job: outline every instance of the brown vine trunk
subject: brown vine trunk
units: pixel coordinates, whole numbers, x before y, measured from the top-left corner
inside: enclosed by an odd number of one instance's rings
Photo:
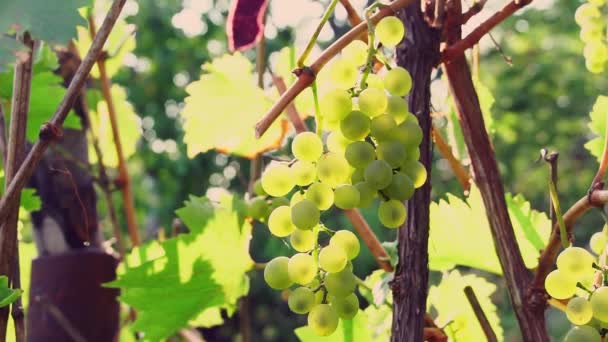
[[[392,287],[394,299],[392,341],[397,342],[413,341],[418,342],[423,340],[424,317],[426,310],[426,301],[428,290],[428,252],[429,212],[431,185],[430,181],[431,159],[430,75],[439,58],[439,31],[430,28],[423,18],[419,0],[399,13],[399,17],[403,20],[406,27],[407,35],[405,39],[397,48],[397,64],[407,69],[413,78],[413,87],[409,96],[409,110],[417,116],[423,132],[423,139],[420,149],[421,155],[420,160],[425,166],[429,176],[425,184],[415,192],[414,197],[407,202],[408,216],[406,223],[400,228],[398,245],[399,261]]]

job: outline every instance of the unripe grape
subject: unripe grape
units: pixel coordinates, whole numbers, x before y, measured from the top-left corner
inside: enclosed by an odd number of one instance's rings
[[[418,161],[408,162],[402,166],[401,171],[410,177],[414,184],[415,188],[421,187],[426,182],[427,176],[427,172],[425,167]]]
[[[387,140],[391,139],[391,133],[393,128],[397,126],[397,125],[393,116],[387,114],[383,114],[377,116],[372,119],[370,127],[370,134],[375,138],[380,141]]]
[[[289,278],[288,269],[289,258],[283,256],[279,257],[276,257],[266,264],[264,271],[264,278],[266,282],[271,288],[279,290],[285,289],[292,285],[293,281]]]
[[[584,277],[586,273],[593,272],[592,267],[594,260],[593,256],[589,252],[582,248],[578,247],[568,247],[559,254],[556,261],[557,268],[565,274],[567,274],[573,278],[578,280]]]
[[[577,279],[571,277],[571,275],[565,273],[558,269],[556,269],[547,275],[545,279],[545,288],[548,294],[554,298],[559,299],[566,299],[571,297],[575,294],[576,290],[576,285]]]
[[[392,200],[386,201],[381,203],[378,209],[378,217],[381,223],[388,228],[397,228],[401,226],[406,220],[407,212],[404,204],[399,201],[391,199]]]
[[[390,166],[392,168],[398,168],[406,159],[406,147],[398,141],[390,141],[386,142],[382,142],[378,144],[377,151],[378,159],[386,161]]]
[[[410,199],[413,195],[415,189],[414,184],[411,179],[407,175],[402,172],[398,172],[393,174],[391,182],[388,187],[384,189],[384,193],[392,199],[403,201]]]
[[[332,236],[330,240],[330,244],[335,244],[341,247],[345,252],[349,260],[356,258],[359,253],[360,249],[360,245],[359,241],[355,235],[351,232],[347,230],[339,230]]]
[[[310,230],[319,223],[320,217],[320,213],[315,203],[307,199],[303,199],[295,204],[291,207],[291,219],[293,223],[297,228],[305,230]]]
[[[390,96],[388,100],[387,110],[386,111],[388,115],[392,116],[395,121],[397,125],[405,121],[408,116],[409,112],[408,105],[406,101],[400,97],[394,96]]]
[[[313,249],[315,244],[315,236],[313,231],[307,230],[295,229],[290,236],[290,244],[296,251],[301,252],[305,252],[309,251]]]
[[[375,160],[368,165],[365,170],[365,181],[376,189],[382,189],[386,187],[390,184],[392,177],[392,168],[386,161],[382,160]]]
[[[316,204],[319,210],[326,210],[330,208],[334,201],[334,194],[331,187],[324,183],[314,183],[306,190],[306,198]]]
[[[284,196],[292,190],[295,184],[294,182],[294,178],[289,167],[285,164],[271,164],[262,175],[261,179],[263,190],[271,196],[277,197]]]
[[[265,219],[269,211],[269,207],[267,202],[265,198],[261,197],[255,197],[249,201],[248,206],[248,215],[254,219],[261,220]]]
[[[348,93],[344,90],[332,90],[323,96],[319,102],[320,108],[324,118],[325,118],[329,121],[339,121],[343,119],[347,114],[351,112],[352,108],[352,101]]]
[[[355,169],[352,174],[351,177],[351,184],[356,184],[360,182],[364,182],[365,181],[364,176],[364,169]]]
[[[349,138],[344,137],[340,131],[333,131],[327,136],[327,140],[326,142],[328,151],[336,153],[344,153],[346,146],[352,142]]]
[[[350,167],[344,156],[339,154],[330,152],[322,156],[317,163],[317,176],[319,180],[333,188],[339,185],[347,182],[350,175]]]
[[[298,160],[291,166],[292,172],[294,179],[295,184],[301,186],[306,186],[310,184],[316,180],[316,167],[313,163],[305,161]]]
[[[586,3],[578,7],[576,11],[574,16],[575,20],[579,26],[584,26],[591,19],[597,19],[601,17],[601,12],[598,7],[590,3]]]
[[[358,312],[359,308],[359,301],[356,295],[353,293],[343,298],[333,297],[331,301],[331,305],[336,311],[338,315],[341,319],[349,320],[355,317]]]
[[[396,67],[387,72],[384,78],[384,84],[385,88],[391,95],[396,96],[404,96],[410,91],[412,84],[412,79],[408,71],[401,67]]]
[[[283,237],[287,236],[293,232],[295,228],[291,220],[291,210],[289,206],[279,206],[273,210],[269,217],[268,221],[268,225],[270,232],[274,235],[278,237]]]
[[[315,304],[315,295],[311,289],[304,287],[298,287],[293,291],[289,294],[288,301],[288,305],[291,311],[298,314],[305,314],[309,312]]]
[[[360,196],[360,201],[358,206],[361,208],[367,208],[371,206],[374,200],[377,196],[377,189],[368,182],[360,182],[355,184],[355,186],[359,192]]]
[[[593,316],[593,312],[592,307],[590,303],[587,299],[580,297],[575,297],[570,299],[566,308],[566,313],[568,320],[572,323],[576,325],[585,325],[591,320]]]
[[[305,194],[305,193],[298,191],[293,194],[290,200],[290,207],[292,207],[297,203],[303,200],[304,199],[306,199]]]
[[[357,79],[358,75],[358,71],[357,66],[350,61],[343,58],[339,58],[329,66],[330,79],[337,87],[347,89],[353,87]]]
[[[331,334],[335,331],[337,327],[339,322],[339,318],[334,308],[333,308],[328,304],[320,304],[313,307],[310,312],[308,316],[308,324],[315,333],[320,336],[327,336]]]
[[[344,269],[343,271],[335,273],[330,273],[326,275],[324,283],[327,290],[329,294],[335,297],[340,298],[346,297],[354,292],[357,284],[356,278],[351,270]]]
[[[368,49],[368,45],[364,42],[360,40],[354,40],[342,50],[342,55],[341,53],[342,58],[348,60],[352,64],[357,67],[361,66],[365,64],[367,60]]]
[[[395,140],[400,142],[407,147],[419,146],[422,140],[423,135],[422,130],[419,125],[417,120],[415,121],[407,119],[406,120],[390,131],[391,140]]]
[[[370,117],[374,117],[378,115],[382,114],[386,111],[388,104],[388,100],[386,94],[382,90],[374,88],[367,88],[360,93],[358,99],[359,108],[362,112]]]
[[[322,269],[330,273],[334,273],[339,272],[344,268],[347,262],[347,256],[344,250],[339,246],[331,245],[331,244],[320,250],[319,256],[319,264]]]
[[[375,160],[376,154],[375,150],[373,146],[367,142],[363,141],[356,141],[346,146],[345,157],[346,159],[351,166],[355,168],[364,168],[370,163]]]
[[[594,317],[601,321],[608,322],[608,286],[603,286],[595,290],[592,295],[590,300],[593,312]]]
[[[405,28],[403,24],[400,19],[394,16],[389,16],[384,18],[379,21],[375,28],[375,34],[378,39],[384,46],[389,47],[393,47],[400,43],[403,38],[405,34]]]
[[[575,326],[568,332],[564,339],[564,342],[601,342],[601,337],[597,330],[591,327],[587,326]]]
[[[297,159],[310,162],[315,162],[320,157],[323,152],[323,144],[319,136],[314,133],[310,132],[304,132],[296,135],[291,145],[293,154]]]
[[[384,90],[384,85],[382,80],[378,75],[370,73],[367,78],[366,83],[368,88],[374,88],[382,90]]]
[[[606,234],[603,232],[596,232],[591,236],[590,243],[590,247],[593,252],[598,255],[600,255],[604,250],[608,241]]]
[[[289,258],[288,269],[289,278],[294,282],[301,285],[305,285],[310,283],[316,277],[317,273],[317,267],[313,257],[311,255],[304,253],[299,253]]]
[[[340,130],[344,137],[353,141],[355,141],[363,139],[369,134],[371,121],[365,114],[359,111],[352,111],[343,119],[340,125]]]
[[[253,191],[255,195],[260,196],[266,196],[268,195],[264,190],[262,186],[261,179],[257,179],[254,183],[253,187]]]
[[[359,191],[354,185],[345,184],[337,187],[334,192],[334,202],[336,206],[341,209],[352,209],[358,206],[360,201],[360,195]]]

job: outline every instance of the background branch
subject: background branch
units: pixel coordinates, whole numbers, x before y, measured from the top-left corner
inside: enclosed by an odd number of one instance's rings
[[[443,138],[438,130],[433,127],[431,132],[433,140],[440,153],[448,162],[455,176],[463,188],[466,193],[470,190],[470,176],[464,167],[461,163],[453,154],[451,148]]]
[[[465,295],[471,306],[474,312],[476,317],[480,324],[488,342],[498,342],[496,335],[491,326],[476,296],[472,287],[467,285],[464,289]]]

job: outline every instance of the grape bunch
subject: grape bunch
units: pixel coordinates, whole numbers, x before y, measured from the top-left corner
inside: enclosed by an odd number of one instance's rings
[[[597,342],[601,341],[601,334],[605,334],[608,328],[608,280],[604,276],[604,271],[595,272],[603,268],[596,263],[596,258],[584,248],[576,247],[568,247],[561,252],[556,261],[557,269],[551,272],[545,279],[545,287],[549,295],[556,299],[563,300],[569,299],[565,312],[568,319],[574,326],[568,333],[564,341],[568,342],[583,341]],[[607,242],[606,227],[604,231],[593,234],[590,240],[590,247],[595,254],[603,255]],[[602,277],[599,286],[597,276]]]
[[[416,117],[408,111],[408,105],[404,98],[412,88],[412,79],[406,69],[387,66],[374,74],[374,56],[380,52],[380,46],[371,46],[361,41],[354,41],[345,48],[337,60],[328,66],[329,89],[320,96],[318,123],[325,131],[297,133],[291,144],[292,162],[273,162],[268,165],[253,190],[259,196],[250,200],[249,207],[251,217],[267,223],[270,233],[277,237],[286,239],[296,253],[292,257],[279,256],[267,263],[264,272],[265,281],[272,289],[289,290],[288,307],[296,314],[308,314],[308,326],[321,337],[335,332],[340,319],[351,320],[359,311],[359,301],[355,291],[359,279],[353,274],[352,261],[359,253],[360,246],[358,238],[348,230],[331,230],[321,222],[322,214],[334,207],[344,210],[370,207],[379,199],[377,215],[380,222],[388,228],[398,228],[406,222],[407,210],[403,202],[411,198],[415,190],[426,182],[426,168],[418,162],[423,134]],[[403,39],[405,28],[397,17],[386,17],[377,24],[374,32],[382,47],[393,47]],[[330,235],[329,243],[321,244],[320,234]]]
[[[580,6],[575,13],[575,20],[581,29],[580,34],[581,40],[585,43],[584,54],[587,69],[593,73],[600,73],[605,70],[608,59],[608,42],[606,22],[608,18],[605,14],[608,9],[607,0],[588,0]]]

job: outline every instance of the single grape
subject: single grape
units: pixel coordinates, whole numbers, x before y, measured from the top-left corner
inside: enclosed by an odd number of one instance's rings
[[[400,97],[396,96],[392,96],[388,98],[388,105],[386,111],[388,115],[392,116],[397,125],[403,123],[407,119],[409,112],[408,105],[406,101]]]
[[[401,67],[396,67],[388,71],[384,78],[384,84],[385,88],[391,95],[396,96],[404,96],[410,91],[412,84],[412,80],[410,75],[408,71]]]
[[[298,314],[305,314],[309,312],[315,304],[315,295],[311,289],[304,287],[297,287],[294,291],[290,292],[288,299],[288,305],[291,311]]]
[[[292,285],[293,281],[289,278],[288,269],[289,258],[283,256],[279,257],[276,257],[266,264],[264,271],[264,278],[266,282],[271,288],[279,290],[285,289]]]
[[[291,219],[293,223],[297,228],[305,230],[310,230],[319,223],[320,217],[320,213],[315,203],[307,199],[304,199],[294,204],[291,208]]]
[[[327,141],[326,142],[328,151],[336,153],[344,153],[346,146],[350,144],[352,141],[342,135],[342,134],[339,130],[335,130],[330,133],[327,137]]]
[[[579,26],[584,26],[588,22],[594,19],[597,19],[601,17],[601,12],[598,7],[590,3],[586,3],[578,7],[576,11],[574,16],[575,20]]]
[[[601,342],[601,337],[597,330],[589,326],[576,326],[569,330],[564,339],[564,342]]]
[[[300,160],[311,162],[315,162],[320,157],[323,152],[323,144],[319,136],[314,133],[310,132],[304,132],[296,135],[293,141],[291,146],[293,155]]]
[[[277,198],[273,198],[270,205],[270,210],[268,215],[277,208],[281,206],[290,206],[290,201],[285,197],[275,197]]]
[[[602,286],[594,291],[590,301],[592,308],[594,317],[601,321],[608,322],[608,286]]]
[[[332,236],[330,240],[330,244],[335,244],[341,247],[345,252],[349,260],[356,258],[359,253],[360,249],[360,245],[358,240],[355,234],[350,231],[346,230],[339,230]]]
[[[374,88],[382,90],[384,90],[384,86],[383,81],[377,74],[374,74],[370,73],[366,79],[366,83],[368,88]]]
[[[390,166],[392,168],[398,168],[406,159],[406,147],[398,141],[390,141],[386,142],[381,142],[377,147],[377,151],[378,159],[386,161]]]
[[[276,163],[274,164],[270,164],[269,166],[262,175],[261,179],[263,190],[271,196],[277,197],[284,196],[292,190],[295,184],[293,175],[290,168],[285,164]]]
[[[390,184],[392,177],[392,168],[386,161],[382,160],[375,160],[368,165],[365,169],[365,181],[378,190],[386,187]]]
[[[332,334],[336,329],[338,325],[339,321],[339,317],[334,308],[333,308],[328,304],[320,304],[313,307],[310,312],[308,316],[308,325],[317,335],[322,336],[327,336]]]
[[[413,121],[406,119],[406,120],[393,129],[392,129],[390,134],[392,139],[400,142],[407,147],[414,146],[419,146],[422,141],[423,134],[417,120]]]
[[[345,184],[337,187],[334,192],[334,202],[336,206],[341,209],[351,209],[355,208],[359,205],[360,199],[360,195],[359,191],[354,185]]]
[[[402,165],[403,165],[416,162],[420,159],[420,150],[418,146],[409,146],[411,147],[406,147],[406,153],[405,158]]]
[[[359,111],[352,111],[343,119],[340,125],[340,130],[344,137],[353,141],[362,140],[369,134],[371,121],[366,115]]]
[[[579,36],[582,41],[586,43],[592,43],[590,42],[601,40],[604,34],[603,27],[591,26],[584,26],[586,27],[582,27]]]
[[[248,206],[248,215],[253,218],[257,220],[263,220],[269,212],[269,205],[264,197],[254,197],[249,201]]]
[[[575,297],[570,299],[566,308],[566,313],[568,320],[572,323],[576,325],[585,325],[591,320],[593,316],[593,312],[592,307],[590,303],[587,299],[580,297]]]
[[[358,75],[358,71],[357,66],[347,59],[343,58],[339,58],[329,66],[330,79],[337,87],[347,89],[353,87],[357,80]]]
[[[355,184],[355,186],[359,192],[360,196],[360,199],[358,207],[363,208],[367,208],[371,206],[374,200],[377,196],[377,189],[368,182],[363,181]]]
[[[387,140],[391,139],[391,132],[393,128],[397,125],[395,120],[393,116],[386,114],[382,114],[373,118],[371,122],[370,129],[370,134],[376,139],[380,141]]]
[[[268,225],[270,232],[274,235],[278,237],[283,237],[287,236],[293,232],[295,228],[291,220],[291,210],[289,206],[280,206],[273,210],[269,217],[268,221]]]
[[[357,67],[361,66],[365,64],[367,60],[368,49],[368,45],[364,42],[360,40],[354,40],[342,50],[342,55],[341,53],[342,58],[347,60],[353,65],[357,66]]]
[[[298,160],[291,166],[292,174],[293,175],[295,184],[301,186],[306,186],[310,184],[316,180],[316,167],[313,163],[305,161]]]
[[[322,269],[330,273],[334,273],[339,272],[344,268],[348,259],[346,254],[344,250],[339,246],[331,245],[331,244],[320,250],[319,256],[319,264]]]
[[[293,256],[289,259],[288,268],[288,273],[291,280],[296,283],[301,285],[305,285],[310,283],[316,277],[317,271],[317,267],[314,259],[311,255],[304,253],[298,253]]]
[[[354,275],[351,270],[345,269],[336,273],[330,273],[326,275],[324,283],[327,290],[329,294],[335,297],[342,298],[352,294],[355,290],[357,283],[356,277]]]
[[[412,162],[408,162],[402,166],[401,171],[410,177],[414,184],[415,188],[421,187],[426,181],[427,177],[427,173],[426,169],[423,164],[417,161]]]
[[[335,297],[331,298],[331,305],[336,311],[338,315],[341,319],[349,320],[355,317],[358,312],[359,308],[359,301],[356,295],[353,293],[343,298]]]
[[[414,184],[410,178],[404,172],[398,172],[393,174],[391,182],[387,188],[383,190],[386,195],[392,199],[403,201],[410,199],[413,195],[415,189]]]
[[[352,174],[351,177],[351,184],[356,184],[360,182],[364,182],[365,181],[364,176],[364,169],[355,169]]]
[[[404,204],[397,200],[390,199],[392,200],[386,201],[381,203],[378,209],[378,217],[381,223],[388,228],[397,228],[401,226],[406,220],[407,212]]]
[[[598,255],[600,255],[604,250],[608,241],[606,234],[603,232],[596,232],[591,236],[590,241],[590,247],[593,252]]]
[[[552,297],[558,299],[566,299],[572,297],[576,291],[576,285],[577,279],[573,278],[568,274],[565,273],[558,269],[556,269],[547,275],[545,279],[545,288],[548,294]]]
[[[384,46],[389,47],[393,47],[400,43],[403,38],[405,34],[405,28],[403,24],[400,19],[394,16],[389,16],[380,20],[376,26],[375,30],[375,34],[378,39]]]
[[[352,108],[352,102],[350,97],[348,93],[344,90],[332,90],[323,96],[319,102],[320,108],[324,118],[325,118],[329,121],[339,121],[343,119],[347,114],[351,112]]]
[[[262,186],[261,179],[257,179],[254,183],[253,187],[253,191],[255,195],[260,196],[266,196],[268,195],[264,190]]]
[[[313,249],[315,244],[315,236],[313,230],[307,230],[295,229],[290,236],[290,244],[296,251],[301,252],[305,252],[309,251]]]
[[[559,254],[556,261],[557,268],[562,272],[569,275],[573,278],[578,280],[584,277],[586,273],[593,272],[592,267],[594,260],[593,256],[589,252],[582,248],[578,247],[568,247]]]
[[[374,88],[367,88],[360,93],[358,98],[358,102],[360,110],[364,113],[370,117],[374,117],[378,115],[383,114],[387,108],[388,104],[388,100],[386,94],[382,90]]]
[[[298,191],[293,194],[290,200],[290,207],[292,207],[297,203],[303,200],[304,199],[306,199],[305,194],[305,193]]]
[[[370,143],[363,141],[356,141],[346,146],[345,157],[346,159],[351,166],[355,168],[364,168],[370,163],[376,159],[376,153],[374,147]]]
[[[351,170],[347,161],[344,156],[339,154],[330,152],[322,156],[317,163],[317,176],[319,180],[333,188],[337,187],[338,185],[346,183],[350,176]]]
[[[306,190],[306,198],[316,204],[319,210],[326,210],[330,208],[334,201],[334,194],[331,187],[325,183],[314,183]]]

